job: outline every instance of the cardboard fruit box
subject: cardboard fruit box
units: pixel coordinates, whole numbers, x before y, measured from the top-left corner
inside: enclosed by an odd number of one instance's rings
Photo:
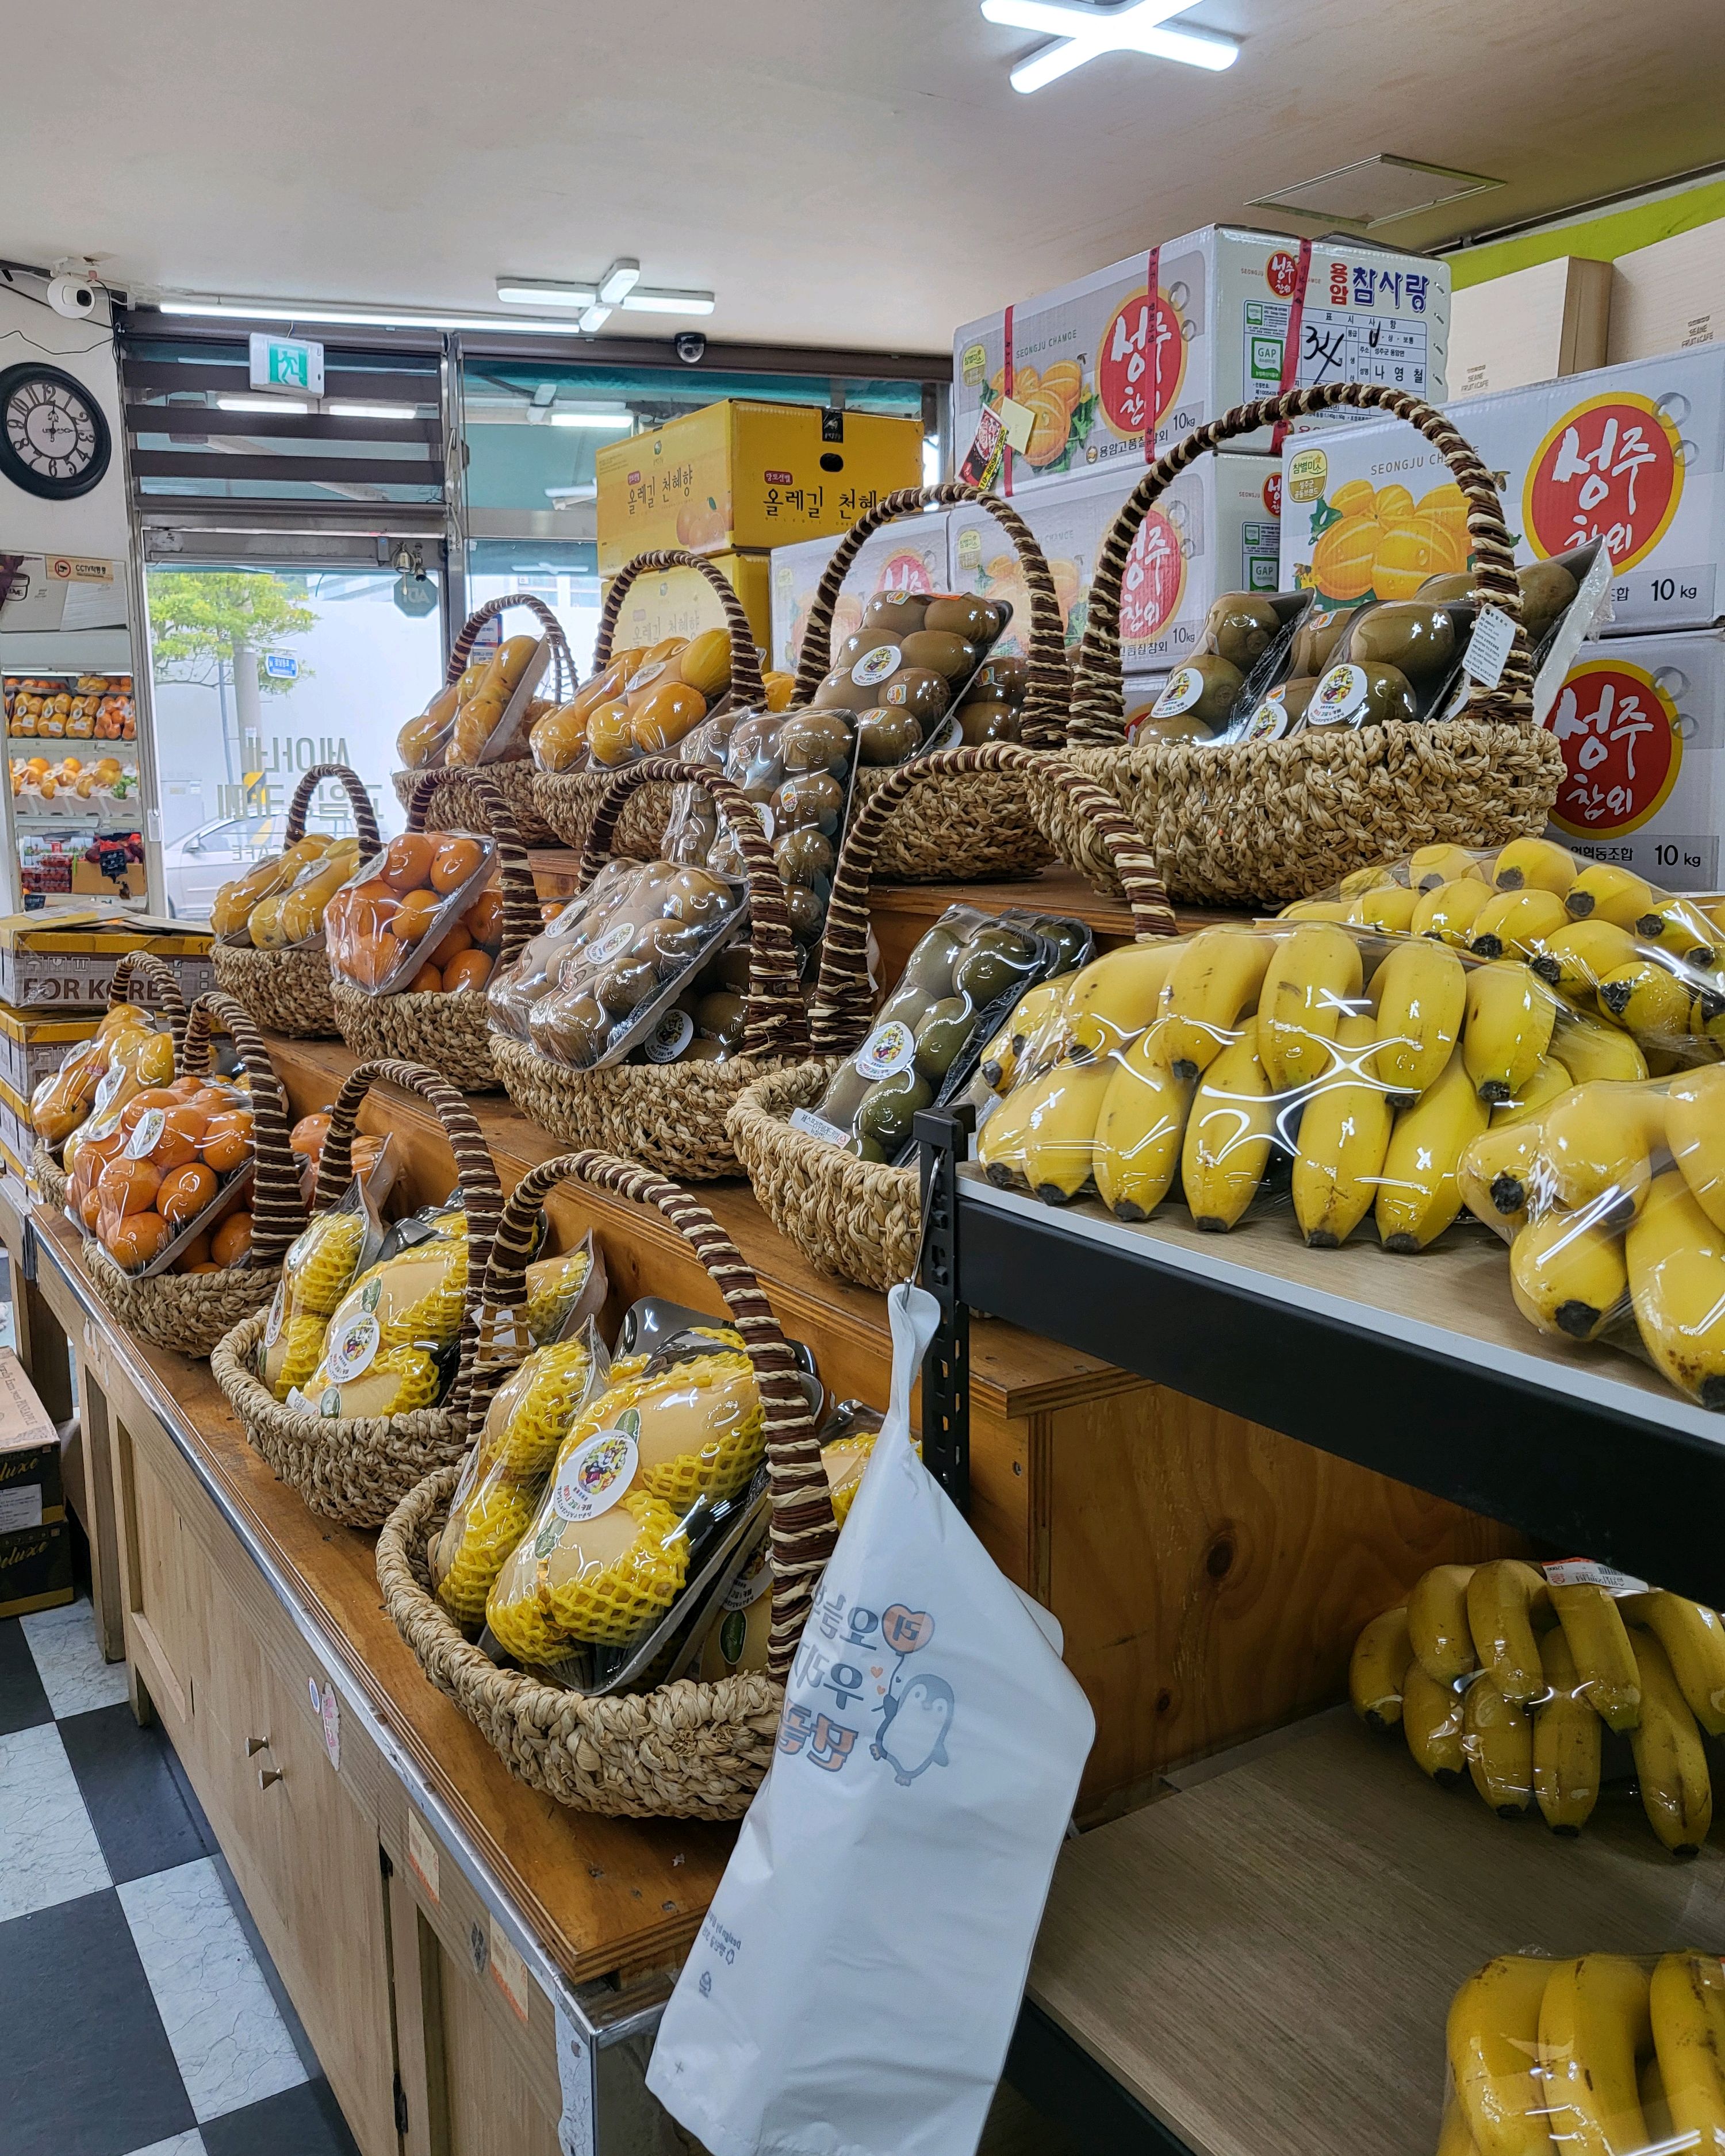
[[[66,1520],[59,1434],[14,1353],[0,1348],[0,1620],[69,1603],[74,1599],[69,1529]]]
[[[639,576],[625,592],[613,639],[614,651],[653,645],[674,637],[690,639],[707,630],[728,627],[721,597],[700,572],[685,567]],[[730,552],[709,557],[741,600],[757,645],[767,649],[770,630],[769,556]]]
[[[133,912],[116,916],[94,909],[32,912],[0,917],[0,1003],[14,1007],[100,1014],[105,1009],[115,967],[122,954],[145,949],[175,968],[187,1003],[213,985],[210,932]]]
[[[847,572],[834,615],[833,641],[835,646],[860,627],[866,600],[881,592],[934,593],[951,588],[948,546],[949,511],[937,511],[894,523],[873,534],[864,544]],[[798,662],[803,627],[834,548],[832,539],[820,538],[775,549],[771,557],[771,665],[776,669],[793,673]]]

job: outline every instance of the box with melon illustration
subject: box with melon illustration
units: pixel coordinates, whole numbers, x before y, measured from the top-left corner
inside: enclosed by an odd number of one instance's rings
[[[1222,454],[1203,459],[1179,476],[1147,513],[1135,538],[1122,583],[1120,632],[1122,665],[1127,671],[1171,669],[1196,648],[1211,603],[1229,590],[1274,591],[1278,570],[1280,473],[1264,459]],[[1090,591],[1101,545],[1142,472],[1115,470],[1036,492],[1015,504],[1047,558],[1060,602],[1069,654],[1075,656],[1087,623]],[[978,597],[1009,599],[1014,613],[994,650],[1005,656],[1027,649],[1029,597],[1016,555],[993,516],[978,505],[963,504],[951,511],[950,550],[953,588]]]
[[[1440,402],[1444,395],[1450,276],[1445,263],[1363,247],[1302,241],[1283,235],[1209,226],[959,328],[955,336],[952,430],[959,464],[982,424],[985,405],[999,413],[1009,398],[1020,449],[1006,452],[1000,489],[1015,495],[1101,465],[1142,465],[1147,424],[1162,449],[1240,403],[1276,393],[1282,385],[1286,339],[1298,340],[1289,387],[1364,379]],[[1262,454],[1274,447],[1267,429],[1230,446]],[[1158,300],[1150,305],[1153,261]]]
[[[639,576],[625,592],[613,639],[614,650],[652,646],[674,637],[691,639],[709,629],[727,628],[721,597],[700,572],[685,567]],[[710,558],[737,593],[749,619],[756,644],[767,650],[770,631],[769,556],[729,552]]]
[[[860,627],[868,598],[881,592],[934,593],[949,588],[948,539],[949,511],[937,511],[892,524],[867,539],[848,570],[834,611],[832,639],[834,647]],[[775,549],[771,558],[771,665],[783,671],[796,670],[804,625],[834,547],[831,539],[819,539]]]
[[[596,455],[598,566],[601,577],[610,577],[640,552],[678,547],[701,554],[770,549],[822,534],[839,535],[886,494],[922,484],[922,421],[841,408],[732,401],[721,402],[600,448]]]

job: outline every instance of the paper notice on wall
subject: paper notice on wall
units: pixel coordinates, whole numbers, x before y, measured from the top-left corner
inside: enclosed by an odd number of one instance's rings
[[[62,586],[65,594],[60,628],[66,632],[126,625],[127,616],[125,587],[113,561],[101,558],[53,556],[45,558],[49,580]]]

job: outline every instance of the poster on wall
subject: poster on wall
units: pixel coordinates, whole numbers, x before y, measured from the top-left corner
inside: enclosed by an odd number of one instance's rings
[[[127,618],[124,578],[112,559],[64,555],[0,552],[0,632],[61,633],[126,626]]]

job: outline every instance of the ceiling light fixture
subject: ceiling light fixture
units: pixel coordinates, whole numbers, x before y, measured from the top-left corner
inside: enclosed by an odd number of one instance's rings
[[[613,263],[600,281],[597,298],[608,307],[622,303],[639,282],[640,265],[639,260],[633,258],[619,258]]]
[[[217,408],[221,411],[308,414],[312,408],[306,403],[285,399],[273,396],[233,396],[217,398]]]
[[[621,431],[633,427],[633,415],[626,411],[562,410],[551,413],[551,424],[555,426]]]
[[[341,401],[326,401],[322,408],[327,415],[341,417],[392,421],[409,421],[418,417],[418,408],[406,404],[353,403]]]
[[[591,305],[596,295],[593,285],[498,277],[495,285],[496,297],[501,303],[532,306],[549,306],[579,309]]]
[[[506,304],[582,310],[578,329],[589,331],[598,327],[618,306],[626,311],[678,316],[706,316],[713,312],[716,296],[710,290],[644,286],[639,283],[640,264],[633,258],[619,258],[595,285],[501,276],[495,280],[496,297]]]
[[[592,334],[603,326],[614,311],[611,305],[596,300],[579,317],[577,327],[583,334]]]
[[[710,315],[715,308],[715,295],[710,292],[638,287],[625,295],[621,303],[625,311],[642,311],[675,315]]]
[[[176,294],[162,295],[157,303],[162,315],[316,325],[501,334],[543,334],[567,336],[571,329],[570,321],[516,316],[454,314],[415,309],[369,309],[332,304]]]
[[[1230,67],[1239,54],[1240,40],[1220,33],[1161,27],[1195,3],[1195,0],[1111,0],[1111,4],[1099,4],[1099,0],[981,0],[981,13],[991,23],[1044,33],[1055,41],[1038,49],[1013,69],[1010,78],[1014,90],[1029,95],[1082,65],[1112,52],[1132,51],[1213,70]]]

